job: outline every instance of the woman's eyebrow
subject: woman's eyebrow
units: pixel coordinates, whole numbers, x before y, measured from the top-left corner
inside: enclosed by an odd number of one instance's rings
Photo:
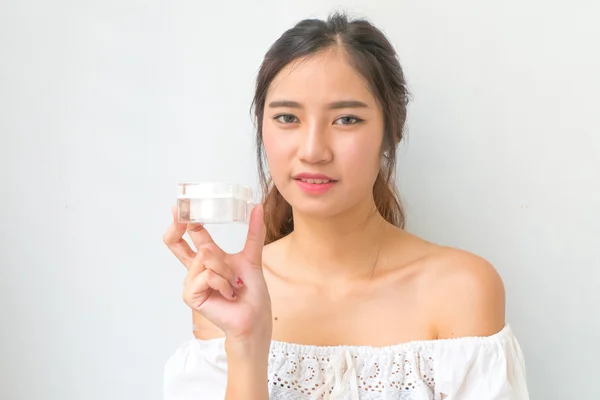
[[[332,109],[355,108],[368,108],[368,105],[366,103],[356,100],[341,100],[343,101],[338,101],[328,104],[328,108],[334,110]],[[269,103],[268,108],[297,108],[301,109],[304,107],[299,102],[287,100],[276,100]]]
[[[269,107],[272,108],[283,108],[281,107],[288,108],[303,108],[303,106],[299,103],[294,101],[284,100],[277,100],[269,103]]]
[[[334,102],[329,104],[329,108],[332,109],[355,108],[368,108],[368,105],[366,103],[356,100],[342,100],[344,101],[340,101]]]

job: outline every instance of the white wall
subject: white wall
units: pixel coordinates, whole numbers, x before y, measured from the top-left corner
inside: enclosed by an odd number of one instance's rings
[[[18,0],[0,4],[0,159],[2,191],[0,214],[0,399],[32,399],[72,400],[161,399],[162,364],[189,334],[189,312],[179,298],[184,271],[161,243],[178,181],[211,179],[255,183],[253,132],[249,111],[255,74],[266,48],[287,28],[305,16],[324,16],[337,5],[330,1],[253,0],[233,3],[205,2]],[[399,180],[409,213],[410,229],[432,240],[468,249],[489,258],[503,274],[508,294],[508,315],[526,353],[532,399],[600,399],[600,386],[595,384],[599,357],[600,253],[600,144],[598,108],[600,57],[597,51],[599,2],[590,1],[383,1],[365,0],[345,3],[343,8],[369,17],[389,34],[398,50],[415,99],[410,108],[408,146],[400,152]],[[217,238],[229,251],[241,247],[243,230],[229,227],[216,231]]]

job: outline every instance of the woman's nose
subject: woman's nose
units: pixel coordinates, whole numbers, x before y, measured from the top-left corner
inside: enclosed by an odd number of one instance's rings
[[[331,161],[333,157],[333,153],[331,147],[330,138],[326,128],[315,123],[311,125],[302,133],[298,151],[298,159],[307,163],[325,163]]]

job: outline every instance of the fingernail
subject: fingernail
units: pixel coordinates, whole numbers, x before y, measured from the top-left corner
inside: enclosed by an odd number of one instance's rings
[[[241,278],[238,277],[236,281],[236,285],[240,287],[244,285],[244,283]]]

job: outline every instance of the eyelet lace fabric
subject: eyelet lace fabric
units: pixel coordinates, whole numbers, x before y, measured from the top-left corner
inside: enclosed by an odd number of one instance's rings
[[[269,367],[269,385],[272,400],[307,399],[340,399],[357,400],[370,399],[423,400],[433,399],[435,382],[433,360],[430,349],[417,345],[396,346],[385,348],[353,347],[347,346],[325,347],[305,346],[276,342],[271,345]]]
[[[270,350],[268,368],[268,386],[271,400],[485,400],[528,400],[524,360],[520,347],[508,324],[503,330],[492,336],[423,341],[418,341],[387,347],[347,346],[314,346],[272,341]],[[164,400],[223,400],[227,383],[227,359],[223,339],[203,340],[192,339],[181,346],[166,363],[164,378]]]

